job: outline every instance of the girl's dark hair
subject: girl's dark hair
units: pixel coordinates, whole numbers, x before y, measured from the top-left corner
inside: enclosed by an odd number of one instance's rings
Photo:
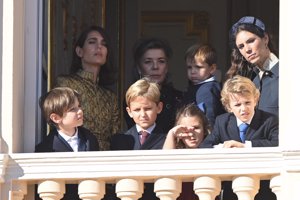
[[[80,35],[75,44],[73,52],[73,56],[72,60],[71,71],[72,73],[76,73],[78,70],[82,69],[82,65],[81,58],[77,55],[76,50],[77,45],[78,47],[82,48],[87,38],[89,33],[93,31],[97,31],[103,38],[106,44],[107,50],[107,58],[106,63],[102,66],[98,76],[99,76],[99,80],[98,84],[101,86],[107,86],[112,84],[116,81],[116,77],[117,71],[115,68],[114,64],[114,60],[112,48],[111,43],[109,36],[103,28],[99,26],[91,26],[87,28],[86,28]]]
[[[179,109],[176,114],[175,126],[176,126],[179,120],[183,117],[198,117],[201,122],[202,122],[204,133],[204,137],[203,139],[210,133],[212,129],[208,120],[206,116],[198,107],[198,106],[193,103],[191,103],[179,108]],[[176,145],[177,148],[185,148],[185,146],[182,140],[178,140],[178,141]]]
[[[159,49],[163,50],[166,56],[168,62],[168,60],[172,58],[173,53],[172,49],[168,41],[162,38],[150,37],[146,37],[148,38],[141,38],[138,40],[136,42],[133,47],[134,68],[135,73],[133,79],[134,77],[134,81],[135,81],[141,78],[138,72],[138,69],[140,65],[140,61],[142,57],[145,53],[147,51],[150,49]],[[168,79],[168,75],[167,73],[166,79]]]

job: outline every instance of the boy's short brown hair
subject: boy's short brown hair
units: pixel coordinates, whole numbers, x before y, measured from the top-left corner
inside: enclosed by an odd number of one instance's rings
[[[58,87],[51,90],[43,96],[40,98],[39,103],[40,107],[45,118],[48,124],[56,127],[58,125],[50,119],[50,114],[54,113],[62,117],[64,113],[74,105],[76,100],[80,101],[80,96],[78,92],[68,87]]]
[[[234,94],[238,94],[244,97],[246,97],[253,96],[256,100],[258,102],[260,96],[260,92],[259,91],[256,87],[255,85],[249,78],[238,75],[235,76],[227,80],[224,84],[223,88],[221,92],[221,101],[226,110],[229,111],[230,107],[229,108],[230,100],[230,95]]]
[[[126,102],[127,106],[130,106],[130,102],[132,102],[136,97],[140,97],[141,96],[146,98],[156,103],[157,105],[160,101],[160,91],[159,86],[157,83],[149,81],[147,78],[142,78],[137,81],[130,86],[126,93]]]
[[[185,61],[188,63],[194,63],[199,60],[200,61],[206,63],[210,66],[217,63],[217,54],[214,48],[211,46],[207,44],[205,45],[198,44],[194,44],[189,48],[188,49],[185,54]]]

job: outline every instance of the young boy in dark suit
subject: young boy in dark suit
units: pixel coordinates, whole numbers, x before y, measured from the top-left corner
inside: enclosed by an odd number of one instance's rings
[[[259,91],[251,80],[241,76],[237,75],[226,81],[221,92],[221,99],[222,103],[228,112],[217,117],[212,133],[207,136],[201,144],[200,147],[205,148],[219,147],[224,148],[234,148],[257,147],[273,147],[278,146],[279,123],[276,115],[257,109],[256,108],[260,95]],[[276,199],[275,194],[271,192],[268,181],[263,180],[261,183],[260,191],[254,200],[272,200]],[[220,200],[237,200],[236,195],[232,193],[231,182],[223,182],[223,198]]]
[[[188,48],[185,54],[185,60],[187,68],[187,75],[189,82],[187,90],[184,94],[182,104],[186,105],[190,103],[195,103],[205,114],[212,128],[215,122],[215,118],[219,115],[225,113],[225,111],[220,100],[220,95],[222,86],[221,84],[214,75],[217,69],[217,54],[215,50],[212,46],[208,45],[202,45],[198,43]]]
[[[156,123],[157,115],[162,111],[163,105],[160,101],[160,92],[159,87],[156,83],[148,81],[147,79],[140,79],[130,86],[126,93],[126,103],[127,105],[126,109],[129,115],[134,121],[135,125],[123,134],[117,134],[112,138],[111,145],[111,150],[129,150],[162,149],[162,148],[166,135],[162,130]]]
[[[40,105],[43,114],[45,118],[51,129],[49,134],[44,138],[44,140],[35,147],[35,152],[67,152],[90,151],[99,151],[99,146],[98,141],[94,135],[87,129],[80,126],[83,124],[83,112],[80,106],[80,95],[74,90],[70,88],[66,87],[57,87],[48,92],[45,96],[41,97],[40,101]],[[67,184],[66,187],[66,192],[64,196],[63,200],[79,200],[77,185],[75,184]]]
[[[279,126],[278,117],[270,113],[256,109],[260,95],[259,91],[250,79],[238,75],[228,80],[225,83],[221,93],[221,100],[228,113],[217,116],[213,132],[207,136],[200,146],[205,148],[214,147],[232,148],[237,147],[237,148],[252,147],[271,147],[278,146],[278,136]],[[244,125],[247,126],[247,130],[242,134],[239,127]]]
[[[166,137],[166,133],[163,132],[161,128],[157,126],[156,122],[157,116],[162,110],[163,104],[160,100],[160,92],[158,84],[147,80],[148,79],[140,79],[130,86],[126,93],[126,102],[127,106],[126,109],[129,115],[135,122],[135,126],[132,127],[124,133],[120,134],[116,134],[112,137],[111,144],[111,150],[141,150],[162,149]],[[147,200],[149,199],[155,200],[159,199],[155,196],[152,183],[146,183],[143,195],[140,200]],[[111,197],[107,199],[114,199]]]

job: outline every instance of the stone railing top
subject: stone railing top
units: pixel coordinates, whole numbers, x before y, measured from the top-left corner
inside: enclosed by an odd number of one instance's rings
[[[179,176],[186,180],[191,180],[196,176],[213,175],[221,177],[223,180],[230,179],[234,176],[243,174],[248,175],[257,174],[266,179],[278,174],[283,170],[300,170],[300,151],[283,151],[279,148],[251,148],[247,149],[191,149],[169,150],[150,150],[128,151],[109,151],[87,152],[37,153],[21,153],[9,155],[9,158],[5,175],[15,180],[28,180],[53,179],[66,179],[66,180],[91,178],[96,179],[101,178],[107,181],[119,179],[123,177],[139,177],[151,181],[158,177],[174,177]]]

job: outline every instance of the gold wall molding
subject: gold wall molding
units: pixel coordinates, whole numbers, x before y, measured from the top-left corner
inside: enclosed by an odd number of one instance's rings
[[[141,14],[141,28],[140,33],[142,36],[146,33],[144,32],[146,24],[162,24],[181,23],[185,25],[186,31],[186,36],[200,36],[202,42],[208,42],[209,18],[208,13],[203,11],[143,11]]]
[[[58,1],[48,0],[48,67],[48,71],[47,75],[48,83],[48,89],[52,89],[56,76],[63,74],[67,74],[70,72],[70,68],[72,57],[72,52],[77,38],[83,29],[91,25],[98,25],[103,26],[105,21],[105,14],[103,11],[105,10],[106,0],[78,0],[74,1],[70,0],[64,0]]]

